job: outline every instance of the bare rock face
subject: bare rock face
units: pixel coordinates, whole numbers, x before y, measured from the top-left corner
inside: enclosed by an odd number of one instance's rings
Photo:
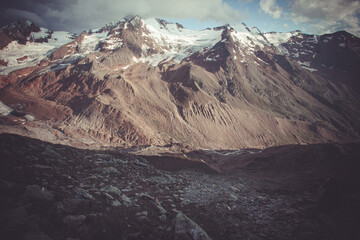
[[[7,66],[7,62],[3,60],[0,60],[0,66]]]
[[[40,27],[36,25],[32,22],[28,20],[18,20],[6,26],[5,26],[0,29],[0,50],[3,49],[8,46],[11,42],[15,41],[20,44],[24,45],[29,42],[35,42],[39,43],[46,42],[51,38],[51,34],[54,32],[50,30],[47,30],[46,34],[42,35],[37,38],[33,38],[32,34],[35,33],[35,34],[41,32],[41,31]]]
[[[17,20],[17,21],[9,25],[2,28],[2,32],[6,35],[4,36],[0,35],[1,37],[1,43],[8,42],[4,39],[9,39],[17,41],[21,44],[25,44],[28,40],[29,35],[30,36],[31,32],[39,32],[40,28],[30,21],[22,20]],[[3,46],[5,47],[7,44]]]
[[[6,47],[12,40],[1,28],[0,30],[0,49],[2,49]]]

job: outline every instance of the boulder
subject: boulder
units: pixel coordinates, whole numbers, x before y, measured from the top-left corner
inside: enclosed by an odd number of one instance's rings
[[[120,197],[122,195],[121,190],[120,191],[117,187],[110,185],[108,186],[107,186],[101,189],[100,191],[103,192],[110,194],[113,194]]]
[[[53,194],[44,188],[39,187],[41,186],[35,185],[29,185],[25,188],[24,197],[25,198],[31,200],[36,200],[49,201],[53,200]]]
[[[172,229],[172,234],[171,239],[178,240],[211,240],[211,239],[205,231],[197,224],[192,220],[182,213],[178,213],[174,221],[174,223]]]
[[[88,191],[84,189],[78,188],[76,191],[77,194],[81,197],[85,199],[92,200],[94,200],[94,197],[89,193],[88,192]]]
[[[112,205],[113,207],[117,207],[121,206],[121,203],[117,200],[113,201],[112,200]]]
[[[107,168],[103,168],[103,174],[109,175],[110,174],[120,174],[120,172],[114,167],[105,167]]]

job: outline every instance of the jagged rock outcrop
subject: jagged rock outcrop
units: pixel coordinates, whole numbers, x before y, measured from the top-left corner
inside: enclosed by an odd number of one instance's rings
[[[0,49],[2,49],[8,45],[11,41],[16,41],[21,44],[25,44],[31,38],[29,38],[32,32],[41,32],[40,28],[30,21],[28,20],[17,20],[17,21],[7,26],[3,27],[0,31],[1,31],[0,40],[1,42]],[[39,41],[41,41],[40,38]]]

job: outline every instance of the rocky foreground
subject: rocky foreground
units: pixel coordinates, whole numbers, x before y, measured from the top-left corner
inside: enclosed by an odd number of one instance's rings
[[[360,193],[359,174],[360,144],[292,146],[279,147],[261,151],[231,152],[215,152],[195,151],[184,154],[184,157],[154,156],[138,156],[118,151],[105,151],[83,150],[61,145],[56,145],[15,135],[1,134],[0,139],[0,233],[1,239],[55,239],[251,239],[360,239]],[[192,162],[185,159],[196,158],[204,161]],[[168,159],[178,164],[166,164]]]

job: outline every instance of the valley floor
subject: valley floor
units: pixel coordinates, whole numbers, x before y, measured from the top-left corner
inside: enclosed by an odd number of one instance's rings
[[[360,239],[360,175],[360,143],[276,147],[264,150],[251,150],[232,152],[192,151],[181,157],[173,154],[149,155],[141,156],[120,151],[102,151],[78,149],[67,146],[53,144],[11,134],[0,134],[0,235],[2,239],[149,239],[351,239]]]

